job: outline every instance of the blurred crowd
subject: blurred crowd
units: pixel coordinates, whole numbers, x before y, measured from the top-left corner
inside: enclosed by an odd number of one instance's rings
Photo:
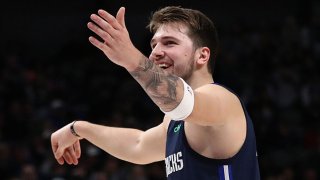
[[[58,165],[53,156],[50,143],[50,134],[75,119],[82,119],[106,125],[137,128],[145,130],[161,122],[163,115],[126,71],[108,61],[101,52],[94,48],[84,39],[65,43],[54,56],[40,58],[29,54],[16,44],[9,45],[6,50],[2,51],[0,65],[0,169],[1,179],[16,180],[34,180],[41,179],[64,180],[70,179],[107,180],[166,180],[163,161],[144,166],[136,165],[116,159],[84,140],[81,141],[82,156],[78,165]],[[221,46],[214,73],[214,80],[229,87],[239,94],[246,105],[254,123],[257,138],[258,154],[262,179],[271,180],[316,180],[320,178],[320,111],[320,74],[318,70],[320,66],[320,18],[311,18],[309,22],[303,23],[293,16],[288,16],[272,23],[264,22],[257,24],[251,24],[244,21],[223,27],[219,27]]]

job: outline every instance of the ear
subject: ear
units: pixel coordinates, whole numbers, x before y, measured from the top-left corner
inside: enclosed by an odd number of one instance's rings
[[[209,61],[210,57],[210,49],[207,47],[200,47],[202,48],[198,48],[196,51],[196,63],[200,65],[206,64]]]

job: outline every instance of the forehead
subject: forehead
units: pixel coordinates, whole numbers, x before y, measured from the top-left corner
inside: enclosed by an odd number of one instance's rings
[[[190,39],[188,36],[188,29],[185,25],[173,23],[168,23],[170,24],[164,24],[159,27],[153,36],[153,37],[151,40],[151,42],[159,40],[159,39],[171,37],[180,40],[185,40]]]

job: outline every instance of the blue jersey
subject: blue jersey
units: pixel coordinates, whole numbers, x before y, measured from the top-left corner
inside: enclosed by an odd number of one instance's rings
[[[255,135],[252,122],[244,106],[242,106],[245,113],[247,128],[246,137],[244,143],[238,153],[229,159],[213,159],[205,157],[194,151],[190,146],[187,141],[184,129],[184,121],[171,121],[169,125],[167,135],[165,165],[166,163],[166,171],[168,180],[259,180],[260,176],[257,156]]]

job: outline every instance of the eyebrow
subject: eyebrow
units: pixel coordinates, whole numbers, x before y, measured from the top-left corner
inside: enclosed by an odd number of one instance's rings
[[[172,36],[162,36],[164,37],[160,37],[159,39],[164,40],[172,39],[176,41],[178,41],[180,40]],[[156,40],[155,39],[151,39],[150,44],[152,45]]]

